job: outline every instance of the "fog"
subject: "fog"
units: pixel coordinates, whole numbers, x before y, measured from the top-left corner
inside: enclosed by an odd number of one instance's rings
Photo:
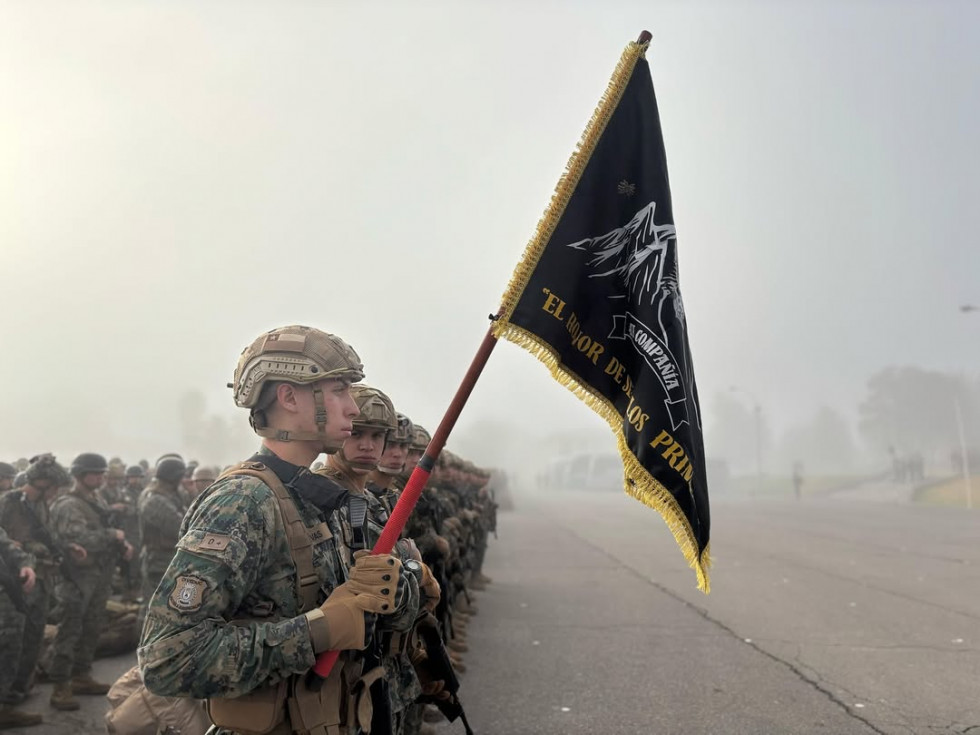
[[[759,449],[771,471],[814,448],[810,463],[870,468],[885,461],[886,446],[914,444],[914,427],[900,437],[879,436],[866,425],[870,378],[884,370],[909,366],[957,382],[921,431],[944,435],[934,452],[955,444],[953,398],[962,403],[968,442],[980,432],[976,401],[980,314],[958,309],[980,300],[977,118],[980,8],[968,2],[552,2],[445,3],[51,2],[0,2],[0,271],[3,275],[0,458],[97,450],[133,461],[175,449],[212,464],[246,456],[257,442],[227,388],[239,353],[260,331],[301,322],[341,335],[361,353],[369,382],[388,392],[399,410],[433,429],[468,365],[521,253],[625,45],[647,27],[654,37],[648,56],[656,85],[670,169],[685,304],[707,435],[707,453],[750,473]],[[448,446],[481,463],[508,464],[554,449],[558,430],[612,452],[612,433],[529,356],[506,342],[498,346]]]

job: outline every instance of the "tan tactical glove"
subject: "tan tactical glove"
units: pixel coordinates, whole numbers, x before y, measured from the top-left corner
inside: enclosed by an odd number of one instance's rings
[[[320,607],[305,614],[309,626],[314,652],[319,653],[328,650],[362,650],[367,645],[365,614],[389,614],[395,611],[394,599],[400,575],[401,565],[396,558],[386,555],[370,556],[359,556],[349,573],[349,581],[336,587]]]
[[[347,584],[360,600],[365,611],[384,615],[396,612],[396,595],[401,579],[402,564],[398,558],[390,555],[373,555],[366,551],[359,551],[354,554],[355,564],[350,570]]]

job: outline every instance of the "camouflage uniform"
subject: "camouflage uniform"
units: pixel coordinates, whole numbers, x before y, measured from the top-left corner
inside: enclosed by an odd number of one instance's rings
[[[413,666],[407,654],[411,633],[419,608],[418,579],[413,577],[409,587],[409,599],[402,614],[385,617],[379,621],[377,632],[381,637],[379,643],[381,664],[384,668],[392,717],[392,732],[399,733],[403,731],[403,724],[407,711],[421,694],[421,687]],[[350,504],[344,504],[333,514],[331,525],[343,541],[341,547],[344,564],[348,567],[352,564],[351,551],[363,548],[372,549],[377,542],[389,515],[383,503],[372,492],[363,493],[351,486],[343,474],[334,469],[327,468],[316,472],[334,480],[356,495],[365,499],[368,505],[367,534],[360,538],[361,530],[353,528],[350,521]],[[410,555],[400,542],[393,551],[405,564]]]
[[[76,483],[74,488],[54,501],[51,508],[51,522],[55,538],[62,544],[75,543],[86,549],[87,557],[81,561],[66,557],[62,567],[64,576],[56,591],[63,614],[54,643],[51,664],[45,669],[55,683],[89,675],[96,646],[106,618],[106,606],[113,570],[122,546],[109,522],[109,510],[95,493],[88,493]]]
[[[23,642],[22,652],[13,683],[13,692],[26,699],[39,656],[52,593],[61,559],[60,553],[50,533],[50,519],[49,510],[42,499],[31,501],[22,490],[13,490],[0,498],[0,525],[8,534],[11,540],[18,542],[26,553],[32,555],[35,561],[36,583],[32,591],[23,595],[27,608],[22,638]]]
[[[176,484],[154,479],[141,493],[138,504],[139,530],[141,540],[140,563],[142,585],[141,594],[143,601],[140,608],[140,621],[145,617],[146,607],[157,585],[169,566],[179,539],[182,522],[187,509]]]
[[[0,705],[18,704],[20,700],[13,689],[23,648],[25,613],[20,610],[11,593],[4,586],[0,586],[0,663]],[[0,564],[9,584],[21,586],[19,575],[20,569],[33,566],[31,557],[19,548],[8,536],[4,530],[0,527]]]
[[[230,476],[219,479],[192,504],[183,521],[176,552],[150,602],[138,655],[146,687],[158,695],[203,697],[238,696],[296,674],[306,673],[316,662],[309,627],[300,610],[293,562],[274,492],[259,479],[247,476]],[[323,593],[328,593],[345,578],[334,537],[328,533],[312,546],[314,565]],[[321,524],[320,514],[311,503],[291,492],[294,503],[307,528],[313,529]],[[220,625],[215,621],[248,618],[247,625]],[[272,454],[264,447],[258,456]]]

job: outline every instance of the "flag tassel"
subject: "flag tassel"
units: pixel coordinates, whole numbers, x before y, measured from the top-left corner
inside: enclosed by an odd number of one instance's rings
[[[689,565],[697,575],[698,589],[707,594],[710,590],[709,570],[711,565],[710,542],[699,555],[697,540],[690,524],[671,493],[645,471],[630,450],[622,431],[622,419],[615,407],[604,396],[590,389],[586,383],[561,364],[557,355],[528,332],[515,325],[507,323],[498,333],[496,321],[493,326],[498,338],[502,336],[532,354],[548,369],[554,379],[569,390],[606,421],[616,436],[618,449],[624,464],[624,489],[627,494],[659,513],[664,520]]]

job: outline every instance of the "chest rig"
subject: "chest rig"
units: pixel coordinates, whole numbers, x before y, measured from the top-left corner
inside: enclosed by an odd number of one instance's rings
[[[352,732],[348,680],[346,660],[343,655],[322,686],[312,690],[306,686],[304,675],[293,675],[276,684],[260,687],[241,697],[229,698],[211,697],[207,703],[208,713],[215,725],[224,730],[245,735],[347,735]],[[260,454],[222,473],[218,480],[234,476],[256,477],[272,490],[295,571],[295,588],[299,615],[318,607],[320,600],[320,582],[313,563],[313,545],[333,537],[324,521],[312,529],[306,525],[289,490],[305,498],[315,495],[322,500],[329,497],[329,490],[319,486],[317,477],[304,468],[299,468],[273,455]],[[250,620],[232,621],[246,625]]]

